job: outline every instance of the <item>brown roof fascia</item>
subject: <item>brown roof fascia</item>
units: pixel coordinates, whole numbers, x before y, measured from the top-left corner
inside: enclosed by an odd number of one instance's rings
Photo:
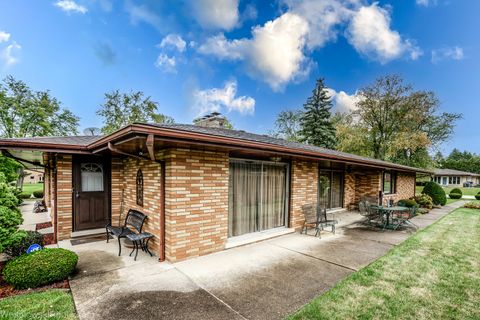
[[[89,145],[89,149],[96,147],[102,144],[120,137],[128,133],[134,132],[138,133],[151,134],[184,140],[200,141],[229,146],[239,146],[256,149],[264,149],[297,156],[305,156],[317,159],[323,159],[334,160],[356,164],[368,165],[372,167],[383,168],[385,167],[407,172],[419,172],[431,174],[432,172],[428,170],[413,168],[411,169],[393,164],[378,164],[372,161],[364,161],[343,157],[331,155],[327,155],[311,151],[273,145],[261,142],[243,140],[227,137],[217,136],[201,133],[183,131],[175,129],[154,127],[147,125],[137,124],[133,124],[124,128]]]

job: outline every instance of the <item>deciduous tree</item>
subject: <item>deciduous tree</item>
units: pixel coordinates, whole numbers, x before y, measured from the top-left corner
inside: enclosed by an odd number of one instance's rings
[[[145,97],[143,92],[140,91],[128,93],[121,93],[117,90],[105,94],[105,102],[97,112],[98,115],[104,118],[104,125],[101,129],[103,133],[108,134],[128,125],[137,122],[173,123],[175,121],[171,117],[158,113],[158,104],[150,99],[150,97]]]

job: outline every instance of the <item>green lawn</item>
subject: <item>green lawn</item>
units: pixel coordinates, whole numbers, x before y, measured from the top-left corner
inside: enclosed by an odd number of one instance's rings
[[[71,295],[68,291],[59,289],[53,289],[47,291],[36,293],[32,293],[6,298],[0,300],[0,320],[28,320],[32,319],[39,320],[47,319],[70,320],[76,320],[77,318],[73,302]]]
[[[43,183],[39,183],[33,184],[24,183],[23,186],[23,192],[32,193],[35,191],[42,191],[43,189],[44,184]]]
[[[387,254],[361,270],[352,274],[340,282],[328,292],[316,298],[293,315],[289,319],[480,319],[480,210],[466,209],[458,209],[441,220],[416,234],[391,250]]]

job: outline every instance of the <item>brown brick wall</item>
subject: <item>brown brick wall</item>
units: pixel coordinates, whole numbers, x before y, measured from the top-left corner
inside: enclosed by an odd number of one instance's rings
[[[391,195],[385,195],[383,201],[384,205],[388,203],[386,202],[392,199],[396,202],[402,199],[407,199],[413,197],[415,194],[415,186],[416,178],[415,174],[398,173],[397,176],[396,193]]]
[[[290,228],[301,229],[304,220],[304,216],[302,210],[302,206],[306,204],[317,203],[318,181],[318,163],[310,161],[293,160],[291,168],[291,183],[290,222]]]
[[[168,149],[164,154],[166,162],[166,184],[165,188],[166,196],[165,208],[166,214],[166,258],[170,261],[177,261],[218,251],[223,250],[227,239],[228,231],[228,197],[229,159],[227,153],[186,149]]]
[[[148,216],[142,230],[154,234],[154,238],[150,240],[149,245],[152,251],[158,256],[160,252],[159,238],[160,234],[161,187],[160,185],[161,181],[160,177],[161,171],[160,164],[154,161],[132,158],[126,158],[122,160],[116,159],[112,160],[112,220],[114,224],[118,224],[119,218],[121,201],[114,201],[114,199],[120,199],[122,194],[122,187],[124,191],[124,208],[121,216],[122,224],[129,209],[136,209],[142,212]],[[136,204],[136,182],[137,172],[141,168],[143,175],[143,207]]]
[[[57,239],[60,240],[69,239],[72,231],[72,186],[72,155],[58,155],[57,158],[57,218],[58,222],[57,233]]]
[[[381,190],[381,171],[367,171],[363,174],[355,174],[355,203],[358,203],[361,199],[365,197],[369,198],[378,199],[379,195],[379,191]]]
[[[344,176],[344,200],[343,207],[348,209],[351,205],[356,205],[356,201],[355,194],[356,196],[355,187],[355,174],[351,173],[345,173]]]

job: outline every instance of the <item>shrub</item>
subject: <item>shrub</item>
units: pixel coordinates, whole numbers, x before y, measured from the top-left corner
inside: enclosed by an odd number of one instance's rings
[[[463,207],[465,208],[476,209],[480,209],[480,203],[476,202],[468,202],[470,203],[466,203]]]
[[[42,191],[34,191],[33,194],[34,197],[37,198],[43,198],[44,194],[44,192]]]
[[[460,199],[462,198],[462,194],[458,193],[456,193],[450,192],[449,197],[451,199]]]
[[[43,247],[44,245],[43,235],[41,233],[34,231],[25,231],[21,230],[23,231],[18,231],[12,235],[11,234],[10,241],[11,241],[5,249],[4,253],[13,258],[21,255],[26,253],[27,249],[33,244],[38,244]]]
[[[462,190],[458,188],[455,188],[451,190],[450,193],[450,194],[452,193],[459,194],[463,196],[463,194]]]
[[[438,184],[432,181],[427,183],[426,184],[422,192],[422,194],[424,194],[429,195],[432,199],[434,205],[441,205],[441,206],[445,205],[447,201],[446,194],[442,187]]]
[[[66,279],[73,272],[78,261],[78,257],[74,252],[60,248],[47,248],[28,254],[22,255],[9,261],[6,265],[3,271],[4,280],[16,289],[34,288],[54,282]]]
[[[475,196],[476,199],[479,200],[480,200],[480,190]]]
[[[30,199],[32,194],[28,192],[22,192],[20,193],[19,193],[17,197],[20,199]]]
[[[12,209],[4,206],[0,206],[0,253],[11,243],[11,236],[17,231],[18,227],[23,221],[23,217],[18,209]]]
[[[429,210],[433,208],[433,202],[431,197],[425,194],[421,194],[414,197],[411,199],[414,199],[418,205],[422,208],[428,209]]]
[[[10,187],[4,180],[4,179],[3,175],[0,175],[0,206],[8,207],[8,208],[12,209],[16,209],[19,204],[19,201],[14,191],[14,188]]]
[[[399,206],[409,207],[410,208],[418,206],[417,201],[416,203],[415,199],[401,199],[403,200],[399,200],[398,203]]]

